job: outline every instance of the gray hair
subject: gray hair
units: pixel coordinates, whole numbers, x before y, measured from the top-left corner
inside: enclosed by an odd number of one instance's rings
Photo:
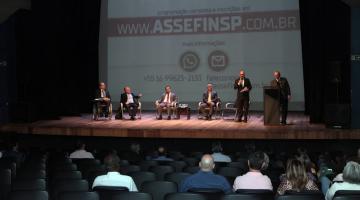
[[[355,184],[360,184],[360,165],[357,163],[353,161],[349,161],[344,168],[343,173],[343,178],[344,182],[347,182]]]

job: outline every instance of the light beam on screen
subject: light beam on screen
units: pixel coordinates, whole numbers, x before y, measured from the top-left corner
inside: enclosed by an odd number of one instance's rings
[[[289,106],[290,110],[304,110],[304,91],[299,9],[299,0],[224,0],[220,1],[212,0],[183,0],[179,1],[165,0],[109,0],[102,1],[99,46],[99,78],[108,83],[108,87],[114,99],[119,98],[124,86],[129,85],[134,91],[143,93],[142,101],[145,109],[154,109],[154,101],[160,97],[166,84],[171,85],[173,90],[179,97],[180,102],[190,104],[195,110],[198,101],[202,99],[202,93],[206,88],[207,83],[212,83],[223,102],[233,102],[236,97],[236,92],[233,88],[233,83],[240,70],[244,69],[253,86],[251,93],[251,110],[263,110],[263,86],[268,85],[273,78],[271,73],[275,70],[280,70],[283,76],[289,80],[292,92],[292,100]]]

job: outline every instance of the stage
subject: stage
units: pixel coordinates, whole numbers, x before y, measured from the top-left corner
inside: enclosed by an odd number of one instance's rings
[[[335,139],[360,139],[360,130],[350,130],[330,129],[326,128],[324,124],[309,124],[309,118],[302,113],[290,112],[288,118],[289,125],[283,126],[265,126],[263,123],[263,117],[262,113],[251,113],[248,123],[243,123],[235,122],[230,119],[219,119],[209,121],[198,119],[196,114],[192,114],[190,120],[186,120],[186,116],[182,115],[181,119],[165,120],[156,120],[154,113],[144,113],[141,120],[132,121],[128,119],[122,120],[103,120],[95,121],[91,120],[91,115],[88,114],[74,117],[63,117],[59,120],[45,120],[32,123],[18,124],[10,124],[0,125],[0,131],[4,132],[39,135],[55,135],[78,136],[113,137],[146,138],[187,138],[210,139],[288,139],[292,140],[301,139],[324,139],[328,140]]]

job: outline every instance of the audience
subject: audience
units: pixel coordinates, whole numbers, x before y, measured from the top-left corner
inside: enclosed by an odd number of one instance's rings
[[[138,191],[135,183],[131,177],[130,176],[122,175],[118,172],[120,167],[120,161],[119,157],[115,154],[110,154],[104,158],[104,164],[108,172],[106,175],[103,175],[96,177],[93,183],[92,188],[96,187],[97,186],[112,186],[127,187],[131,193],[132,191],[136,192]]]
[[[281,182],[279,186],[277,191],[278,195],[283,195],[287,191],[297,191],[297,192],[309,190],[318,190],[318,188],[314,181],[310,179],[307,173],[304,165],[301,161],[294,159],[289,159],[287,163],[286,173],[285,175],[281,177]]]
[[[222,153],[223,151],[223,150],[222,146],[220,142],[216,142],[212,144],[212,152],[213,152],[212,156],[214,160],[214,162],[231,162],[231,158],[229,156]]]
[[[248,162],[249,170],[250,171],[245,174],[236,178],[234,182],[233,189],[235,191],[239,189],[258,189],[269,190],[273,190],[273,187],[271,181],[267,176],[262,174],[261,171],[267,164],[266,163],[266,158],[265,153],[259,151],[249,155]]]
[[[144,158],[144,157],[141,151],[141,147],[139,143],[131,143],[130,148],[131,149],[123,154],[122,159],[129,161],[132,164],[139,164]]]
[[[214,174],[213,171],[215,165],[213,157],[207,154],[202,156],[202,158],[199,164],[200,169],[197,173],[186,178],[182,183],[180,188],[180,192],[186,192],[190,190],[191,189],[219,189],[223,191],[225,193],[229,193],[231,192],[231,188],[227,180],[222,176]]]
[[[78,141],[77,148],[74,152],[72,152],[69,157],[69,158],[74,159],[93,159],[94,157],[92,153],[87,151],[86,152],[86,147],[85,143],[79,142]]]
[[[152,160],[159,161],[173,161],[173,159],[168,157],[167,154],[167,152],[165,148],[166,147],[160,146],[156,152],[155,153],[154,158],[153,156]]]
[[[25,154],[20,151],[19,143],[15,141],[10,141],[7,145],[7,146],[6,150],[2,153],[2,157],[5,158],[10,159],[14,161],[18,164],[23,162],[25,159]]]
[[[332,184],[330,188],[326,193],[326,200],[332,200],[333,197],[337,190],[360,190],[360,166],[357,162],[349,161],[344,168],[342,175],[343,182],[336,182]]]

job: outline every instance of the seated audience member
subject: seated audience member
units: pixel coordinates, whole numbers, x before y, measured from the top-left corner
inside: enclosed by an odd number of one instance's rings
[[[124,108],[128,111],[129,115],[131,118],[131,120],[135,120],[136,113],[139,106],[139,99],[142,95],[143,94],[134,95],[136,94],[132,93],[131,88],[127,86],[124,89],[124,93],[121,94],[121,98],[120,102],[123,104]],[[119,112],[120,118],[124,117],[121,114],[121,110],[117,111]]]
[[[173,161],[173,159],[168,157],[167,154],[167,152],[165,148],[166,147],[160,146],[157,151],[156,151],[154,156],[152,160],[161,161]]]
[[[128,161],[132,164],[139,164],[144,158],[144,157],[141,151],[141,147],[139,143],[131,143],[130,148],[130,150],[124,153],[123,157],[122,157],[123,159]]]
[[[326,195],[325,199],[328,200],[332,200],[336,191],[341,190],[360,190],[360,165],[355,162],[351,161],[346,164],[346,165],[343,170],[343,174],[342,176],[343,182],[334,182],[326,193]]]
[[[107,112],[109,107],[111,103],[111,97],[109,92],[106,87],[106,84],[104,82],[100,82],[99,84],[99,88],[96,90],[95,95],[95,99],[99,99],[99,102],[96,103],[96,109],[102,108],[103,109],[103,113],[105,113],[105,117],[109,117],[106,115],[110,114]]]
[[[19,143],[15,141],[10,141],[7,145],[7,146],[6,150],[2,153],[2,157],[11,159],[17,163],[17,164],[22,163],[25,159],[25,154],[21,152],[20,151]]]
[[[175,106],[177,102],[177,98],[175,93],[171,91],[171,87],[168,85],[166,85],[165,88],[165,93],[163,93],[156,106],[156,107],[158,114],[158,118],[156,119],[161,120],[162,118],[162,112],[165,107],[167,110],[167,119],[170,120],[171,118],[171,111],[175,112],[176,106]]]
[[[180,192],[186,192],[190,190],[191,189],[219,189],[223,191],[225,193],[229,193],[231,192],[231,188],[228,182],[223,176],[217,175],[213,173],[213,170],[215,166],[214,161],[211,155],[205,154],[202,158],[199,164],[200,169],[197,173],[186,178],[182,183],[180,188]]]
[[[92,188],[93,188],[97,186],[110,186],[127,187],[131,193],[132,191],[136,192],[138,191],[135,183],[131,177],[130,176],[122,175],[118,172],[120,167],[119,164],[120,160],[118,156],[115,154],[110,154],[104,158],[104,164],[108,172],[106,175],[103,175],[96,177],[93,183]]]
[[[222,146],[220,142],[216,142],[212,144],[212,152],[213,152],[212,156],[214,160],[214,162],[231,162],[231,158],[229,156],[222,153],[223,151],[223,150]]]
[[[77,145],[77,149],[73,152],[70,154],[69,158],[74,159],[93,159],[94,157],[92,153],[87,151],[86,150],[86,145],[84,143],[80,142]]]
[[[249,170],[250,171],[245,174],[236,178],[234,182],[233,189],[235,191],[239,189],[258,189],[269,190],[273,190],[272,184],[271,181],[268,176],[262,174],[261,171],[264,167],[266,164],[265,158],[265,153],[259,151],[249,155],[248,162]]]
[[[286,174],[282,177],[281,178],[281,182],[279,186],[277,191],[278,195],[282,195],[287,191],[291,190],[292,191],[296,191],[300,192],[301,191],[314,190],[318,190],[318,188],[316,184],[309,177],[307,173],[304,165],[301,161],[294,159],[290,159],[287,163]]]

